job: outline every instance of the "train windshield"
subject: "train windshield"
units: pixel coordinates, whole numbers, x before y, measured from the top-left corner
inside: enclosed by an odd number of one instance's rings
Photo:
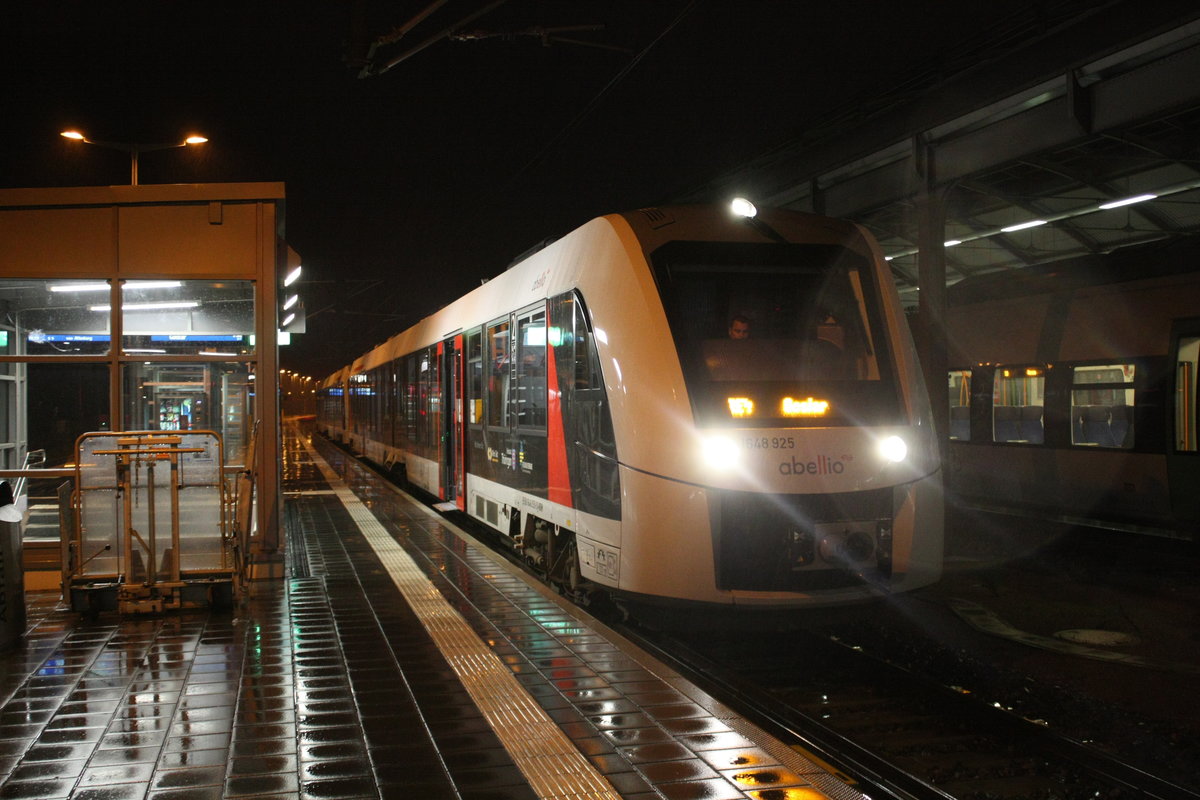
[[[853,251],[834,245],[672,242],[652,254],[656,277],[699,423],[753,426],[811,426],[892,424],[899,421],[901,410],[890,354],[891,349],[870,262]]]

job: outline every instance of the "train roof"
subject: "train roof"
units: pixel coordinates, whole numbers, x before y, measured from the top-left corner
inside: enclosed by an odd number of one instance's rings
[[[324,385],[335,385],[351,375],[367,371],[395,357],[401,344],[415,345],[414,332],[430,330],[442,314],[453,307],[461,308],[475,297],[498,295],[504,291],[501,287],[510,284],[522,270],[538,269],[537,263],[546,258],[554,258],[553,253],[560,248],[570,248],[586,229],[605,224],[631,229],[644,253],[649,253],[665,243],[678,238],[680,230],[686,230],[688,240],[706,241],[744,240],[761,242],[765,238],[783,241],[771,227],[774,221],[803,218],[808,232],[822,240],[841,242],[866,232],[861,227],[850,221],[800,211],[770,208],[761,209],[753,225],[714,224],[714,214],[726,207],[722,204],[689,204],[673,206],[649,207],[605,215],[591,219],[561,237],[544,240],[525,252],[494,277],[465,295],[454,300],[358,356],[345,367],[325,378]],[[872,246],[867,243],[868,236],[858,239],[864,249]],[[722,216],[731,220],[736,219],[724,211]]]

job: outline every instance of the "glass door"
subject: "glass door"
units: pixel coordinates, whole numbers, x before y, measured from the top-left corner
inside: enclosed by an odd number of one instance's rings
[[[459,336],[443,341],[442,352],[443,362],[442,375],[443,381],[442,394],[444,399],[443,428],[441,435],[442,447],[441,458],[443,465],[442,485],[444,489],[443,499],[454,502],[460,510],[465,509],[463,494],[463,478],[464,466],[462,457],[463,431],[462,363],[461,354],[463,336]]]

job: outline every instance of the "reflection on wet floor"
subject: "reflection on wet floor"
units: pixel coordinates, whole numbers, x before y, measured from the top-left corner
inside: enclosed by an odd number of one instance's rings
[[[559,795],[525,775],[432,639],[365,537],[291,431],[285,453],[290,578],[282,582],[254,584],[253,596],[232,614],[192,612],[150,618],[89,620],[60,607],[54,594],[30,595],[28,635],[0,661],[0,797],[78,798],[361,797],[484,800],[526,800]],[[628,652],[463,541],[436,518],[398,495],[333,449],[326,453],[468,626],[603,779],[624,799],[857,796],[810,763],[747,724],[661,666]]]

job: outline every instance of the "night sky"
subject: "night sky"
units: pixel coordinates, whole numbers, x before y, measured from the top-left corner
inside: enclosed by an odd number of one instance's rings
[[[308,332],[282,351],[283,366],[320,377],[500,271],[521,251],[605,213],[664,202],[785,141],[841,107],[890,91],[907,74],[936,64],[939,55],[987,32],[1026,2],[919,2],[752,0],[510,0],[462,28],[484,34],[470,41],[438,41],[379,76],[358,77],[367,44],[410,20],[434,0],[295,2],[15,2],[0,12],[3,111],[0,115],[0,186],[118,185],[129,181],[129,159],[124,153],[69,143],[56,134],[74,126],[95,140],[166,143],[198,130],[211,138],[208,146],[141,155],[140,182],[283,181],[287,186],[287,241],[304,259]],[[489,4],[492,0],[451,0],[384,53],[401,55]],[[587,43],[543,42],[532,36],[490,34],[587,25],[603,29],[558,33]]]

